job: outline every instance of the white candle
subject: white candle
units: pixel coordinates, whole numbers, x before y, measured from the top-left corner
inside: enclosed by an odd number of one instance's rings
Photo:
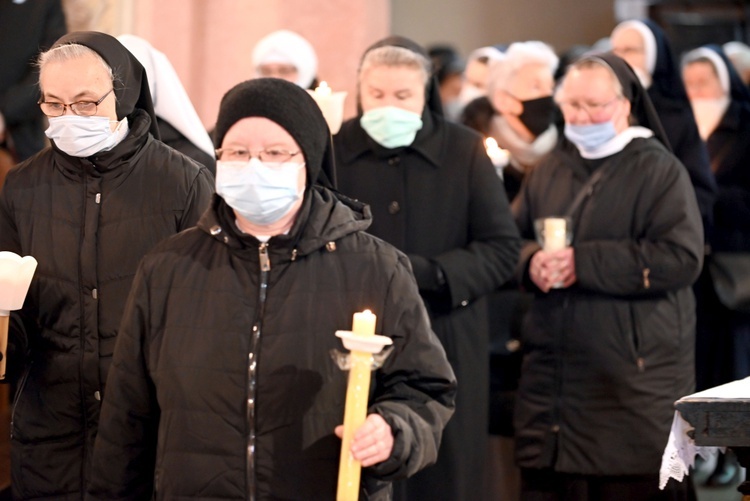
[[[564,218],[544,218],[544,250],[548,252],[561,250],[567,247],[567,220]]]
[[[34,272],[37,266],[37,261],[31,256],[22,257],[14,253],[3,251],[0,255],[0,351],[2,355],[0,362],[0,380],[5,378],[7,342],[10,311],[21,309],[29,289]]]
[[[325,81],[321,81],[319,86],[313,91],[308,91],[317,103],[329,127],[331,134],[335,134],[339,131],[343,121],[344,103],[347,93],[345,92],[333,92],[331,88]]]
[[[499,147],[497,141],[491,137],[485,138],[485,147],[487,154],[496,168],[504,167],[508,164],[509,158],[509,152]]]

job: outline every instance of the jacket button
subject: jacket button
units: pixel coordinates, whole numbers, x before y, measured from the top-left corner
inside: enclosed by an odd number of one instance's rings
[[[94,288],[92,291],[92,295],[93,299],[97,300],[98,298],[98,293],[97,289]]]
[[[400,157],[396,156],[395,156],[388,159],[388,164],[392,166],[398,165],[400,162]]]
[[[560,426],[557,424],[556,424],[551,427],[551,431],[554,433],[558,433],[560,430]]]
[[[388,206],[388,211],[389,213],[394,215],[400,212],[400,206],[398,202],[396,201],[392,201]]]

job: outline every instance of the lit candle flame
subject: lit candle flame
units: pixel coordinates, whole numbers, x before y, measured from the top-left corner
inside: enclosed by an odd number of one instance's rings
[[[321,81],[319,85],[315,90],[315,93],[319,95],[329,96],[332,94],[332,90],[330,86],[328,85],[326,81]]]

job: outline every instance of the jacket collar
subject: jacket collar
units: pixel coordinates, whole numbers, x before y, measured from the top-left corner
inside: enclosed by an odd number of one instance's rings
[[[426,106],[422,114],[423,126],[418,132],[413,143],[405,147],[389,149],[382,146],[369,137],[361,126],[359,121],[361,117],[356,117],[348,121],[342,129],[348,131],[346,141],[342,141],[337,145],[341,150],[341,157],[345,164],[349,164],[361,156],[371,153],[378,158],[387,158],[399,154],[403,151],[414,151],[436,167],[440,166],[441,160],[444,156],[444,150],[447,146],[445,139],[446,128],[441,117],[436,117]]]
[[[143,151],[143,147],[152,139],[149,133],[151,121],[150,116],[144,111],[139,109],[128,117],[130,124],[129,134],[117,145],[111,150],[97,154],[87,158],[82,158],[70,156],[59,149],[52,143],[51,147],[58,164],[65,174],[76,178],[85,172],[90,175],[101,175],[109,172],[129,170]]]

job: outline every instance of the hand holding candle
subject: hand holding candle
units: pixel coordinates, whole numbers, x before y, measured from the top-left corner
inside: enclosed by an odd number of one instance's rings
[[[344,103],[347,92],[333,92],[329,85],[323,80],[318,87],[313,91],[308,91],[320,108],[323,115],[329,127],[331,134],[337,134],[343,121]]]
[[[0,353],[2,353],[2,360],[0,360],[0,379],[5,379],[7,356],[6,358],[10,311],[21,309],[30,285],[33,274],[37,266],[37,261],[31,256],[22,257],[12,252],[0,252]]]
[[[380,416],[374,415],[367,417],[367,412],[372,364],[372,354],[380,351],[387,344],[392,343],[389,338],[375,335],[376,316],[368,310],[354,314],[352,332],[337,330],[336,335],[342,339],[346,348],[350,349],[350,370],[346,398],[343,429],[337,430],[342,436],[342,440],[337,495],[337,501],[357,501],[359,497],[361,470],[362,464],[352,456],[352,444],[356,435],[365,439],[360,443],[363,452],[357,455],[379,460],[378,450],[367,451],[363,450],[372,447],[378,448],[378,437],[385,431],[384,424],[390,434],[390,428]]]
[[[548,217],[535,220],[534,224],[538,242],[542,247],[542,252],[535,254],[530,263],[530,275],[533,281],[545,292],[552,288],[562,288],[570,286],[576,281],[575,270],[575,260],[573,250],[570,246],[572,239],[572,220],[567,217]]]

